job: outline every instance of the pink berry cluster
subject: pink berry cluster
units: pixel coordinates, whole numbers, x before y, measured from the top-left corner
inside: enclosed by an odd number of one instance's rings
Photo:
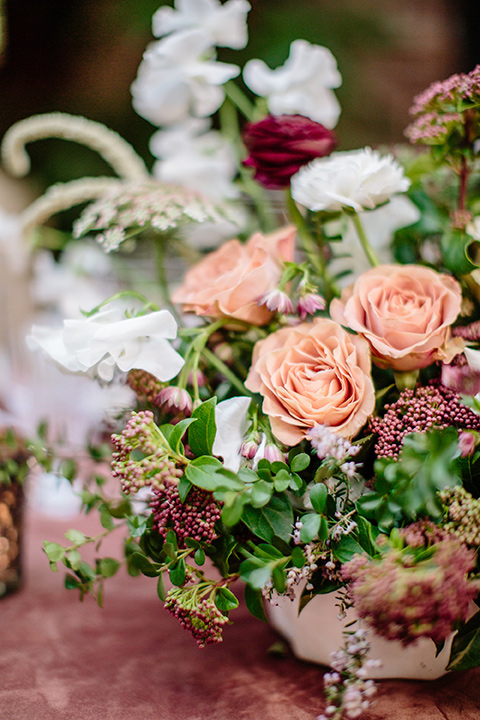
[[[349,583],[349,592],[358,615],[362,618],[381,636],[389,640],[401,641],[404,646],[414,642],[420,637],[429,637],[439,644],[449,635],[457,621],[466,621],[470,602],[477,596],[479,588],[477,582],[468,578],[475,565],[475,555],[454,538],[449,537],[431,546],[431,555],[416,560],[415,554],[408,545],[401,549],[389,547],[378,560],[359,554],[341,568],[343,579]]]
[[[133,413],[131,418],[120,435],[112,435],[112,440],[115,450],[112,455],[112,475],[120,480],[122,490],[125,494],[136,493],[141,488],[149,486],[159,489],[163,488],[167,482],[176,483],[183,473],[183,469],[177,467],[168,454],[168,446],[156,425],[152,411],[143,411],[139,413]]]
[[[199,599],[196,595],[197,585],[192,588],[173,588],[168,592],[165,607],[179,622],[184,629],[190,631],[198,646],[202,648],[209,644],[216,644],[223,640],[222,633],[224,625],[228,622],[228,618],[217,608],[211,596]]]
[[[136,394],[140,402],[148,402],[155,405],[155,400],[162,389],[163,385],[156,377],[143,370],[138,369],[134,369],[129,371],[127,379],[127,383]]]
[[[407,389],[402,392],[396,402],[385,406],[384,418],[372,417],[369,424],[370,431],[377,435],[375,450],[376,456],[398,459],[405,436],[413,432],[424,433],[433,427],[444,428],[451,426],[463,429],[480,430],[480,417],[469,408],[461,403],[460,394],[435,381],[426,386],[418,386],[415,390]]]
[[[211,543],[217,538],[215,523],[220,519],[221,509],[211,493],[192,486],[184,503],[180,499],[177,486],[167,482],[162,489],[154,488],[153,497],[150,503],[154,519],[153,527],[165,538],[169,529],[173,529],[179,542],[188,537],[200,542]]]

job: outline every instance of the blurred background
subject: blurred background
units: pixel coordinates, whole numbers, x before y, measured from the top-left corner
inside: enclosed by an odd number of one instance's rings
[[[329,47],[337,58],[344,81],[338,95],[343,110],[337,129],[342,149],[402,141],[412,97],[434,80],[442,79],[455,72],[469,72],[479,61],[480,3],[476,0],[294,0],[250,0],[252,7],[249,17],[250,41],[245,51],[219,50],[219,59],[243,65],[248,58],[260,57],[273,67],[286,60],[291,40],[301,38]],[[147,43],[152,40],[150,17],[159,6],[173,3],[153,0],[3,0],[3,48],[0,69],[1,104],[0,135],[14,122],[31,114],[58,110],[82,115],[107,124],[124,136],[151,165],[148,143],[153,127],[133,112],[129,90]],[[106,171],[101,161],[87,150],[55,141],[32,144],[33,168],[32,179],[38,190],[52,182]]]

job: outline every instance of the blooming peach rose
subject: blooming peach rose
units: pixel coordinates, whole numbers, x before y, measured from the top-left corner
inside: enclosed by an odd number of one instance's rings
[[[182,304],[184,311],[212,317],[229,317],[260,326],[268,323],[274,315],[263,305],[258,306],[258,301],[261,296],[277,287],[282,273],[282,263],[293,260],[295,230],[294,226],[287,226],[274,233],[264,236],[260,233],[253,235],[245,245],[236,239],[228,241],[217,250],[209,254],[187,273],[183,284],[173,295],[173,302]]]
[[[270,418],[273,434],[286,445],[294,445],[301,441],[315,424],[324,424],[343,437],[351,438],[359,431],[373,411],[375,402],[374,389],[370,374],[370,354],[368,345],[363,338],[349,334],[341,326],[329,319],[318,318],[311,322],[278,330],[255,345],[251,368],[245,384],[250,391],[260,393],[264,396],[263,410]]]
[[[460,311],[462,296],[458,282],[452,277],[422,266],[410,265],[383,265],[371,269],[361,275],[354,284],[345,289],[340,298],[331,302],[330,315],[334,320],[364,336],[371,345],[374,362],[381,367],[388,367],[400,371],[410,371],[425,367],[437,360],[451,359],[453,349],[449,347],[450,327]]]

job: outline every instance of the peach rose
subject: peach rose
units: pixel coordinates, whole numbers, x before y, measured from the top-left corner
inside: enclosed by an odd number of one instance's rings
[[[259,326],[266,324],[272,319],[273,315],[264,305],[258,306],[258,299],[267,292],[277,287],[282,273],[282,262],[293,260],[294,244],[296,228],[289,226],[264,237],[261,233],[254,234],[245,245],[236,239],[228,241],[217,250],[209,254],[187,273],[183,285],[172,295],[173,302],[182,304],[184,311],[212,317],[230,317]]]
[[[371,346],[374,362],[381,367],[388,367],[400,371],[410,371],[425,367],[440,359],[447,359],[452,349],[448,347],[451,325],[459,313],[462,299],[460,286],[454,278],[422,266],[410,265],[383,265],[371,269],[361,275],[354,284],[345,289],[340,298],[332,301],[330,308],[331,318],[365,337]]]
[[[270,418],[273,433],[281,442],[291,446],[301,441],[315,424],[324,424],[343,437],[351,438],[360,430],[374,409],[375,399],[374,388],[370,374],[370,354],[368,345],[363,338],[349,334],[341,326],[329,319],[318,318],[311,322],[278,330],[255,345],[251,368],[245,384],[250,391],[260,393],[264,396],[263,410]]]

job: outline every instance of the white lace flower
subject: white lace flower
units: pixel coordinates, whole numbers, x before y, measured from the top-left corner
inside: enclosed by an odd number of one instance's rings
[[[213,454],[223,458],[223,463],[226,468],[231,470],[237,473],[241,463],[244,459],[240,452],[240,448],[243,441],[248,425],[247,415],[249,406],[251,401],[249,397],[238,396],[218,403],[215,409],[215,417],[217,428],[217,432],[213,446]]]
[[[340,114],[340,107],[332,89],[341,86],[342,79],[337,67],[335,58],[327,48],[300,39],[292,42],[289,56],[284,65],[273,70],[259,59],[250,60],[245,66],[243,73],[244,81],[251,90],[258,95],[266,98],[269,111],[274,115],[289,114],[300,114],[306,116],[330,129],[335,128]]]
[[[63,328],[58,329],[42,326],[33,326],[31,335],[27,337],[27,344],[31,350],[39,348],[64,371],[77,374],[86,374],[107,382],[112,380],[116,369],[126,372],[134,368],[147,371],[162,381],[167,381],[176,376],[184,364],[184,360],[172,347],[168,340],[176,338],[177,326],[172,314],[165,310],[126,319],[122,309],[118,304],[102,310],[88,318],[64,320]]]
[[[394,195],[407,190],[411,182],[403,175],[403,170],[391,155],[382,156],[378,152],[368,147],[357,151],[333,153],[329,158],[319,158],[304,166],[292,177],[291,184],[292,195],[296,202],[313,211],[337,211],[348,207],[358,212],[375,207],[387,201]]]
[[[200,30],[186,30],[174,34],[148,46],[138,70],[137,77],[131,87],[134,107],[137,113],[156,125],[170,125],[181,122],[191,114],[200,117],[205,117],[214,113],[222,104],[224,97],[224,89],[220,86],[240,73],[238,66],[216,61],[208,38]],[[208,52],[209,58],[204,57]]]
[[[223,5],[217,0],[176,0],[175,8],[167,7],[160,7],[152,18],[153,33],[157,38],[175,31],[195,28],[200,29],[208,36],[212,45],[223,46],[238,49],[244,48],[248,40],[246,17],[251,7],[247,0],[229,0]]]
[[[200,126],[189,123],[188,125],[176,126],[165,131],[159,131],[151,137],[150,147],[152,154],[160,160],[154,164],[153,174],[160,182],[182,186],[216,200],[238,197],[239,193],[233,182],[238,170],[234,153],[231,144],[217,131],[198,133]]]

